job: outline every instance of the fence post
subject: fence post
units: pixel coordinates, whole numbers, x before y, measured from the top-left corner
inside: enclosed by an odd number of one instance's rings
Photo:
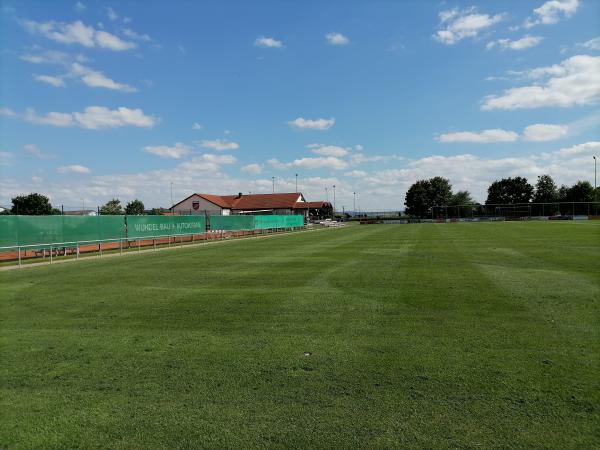
[[[141,239],[138,239],[138,254],[141,250]]]
[[[102,242],[99,242],[99,247],[100,259],[102,256]]]
[[[79,259],[79,252],[80,254],[79,244],[80,243],[76,242],[76,259]]]
[[[154,236],[153,238],[153,245],[155,252],[156,250],[156,240]]]
[[[53,260],[53,248],[51,244],[50,246],[50,261],[52,264]]]
[[[18,265],[20,269],[22,267],[21,258],[21,248],[22,247],[18,246]]]
[[[120,249],[120,254],[122,257],[123,249],[123,245],[122,238],[119,239]]]

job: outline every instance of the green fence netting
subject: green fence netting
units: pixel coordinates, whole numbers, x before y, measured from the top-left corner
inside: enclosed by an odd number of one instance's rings
[[[254,216],[248,215],[222,216],[220,215],[218,216],[210,216],[210,229],[214,231],[222,230],[227,231],[252,230],[254,229]]]
[[[48,216],[16,216],[0,216],[0,247],[17,246],[33,246],[46,247],[50,244],[73,244],[79,242],[125,238],[125,225],[123,216],[64,216],[60,215]]]
[[[127,224],[127,235],[129,239],[142,238],[150,238],[160,236],[167,236],[204,233],[206,229],[205,221],[205,217],[201,215],[193,215],[189,216],[126,216]]]
[[[18,239],[18,225],[16,220],[18,216],[7,216],[0,216],[0,247],[5,247],[10,246],[17,245]]]
[[[0,216],[0,247],[31,246],[45,248],[52,244],[62,244],[71,245],[84,242],[114,240],[127,238],[132,239],[179,235],[199,234],[206,232],[206,217],[201,215],[178,216],[26,216]],[[302,227],[305,223],[302,215],[267,215],[261,216],[237,215],[235,216],[210,216],[210,229],[229,231]],[[0,248],[0,251],[11,251],[15,248]]]
[[[256,229],[290,228],[293,227],[302,227],[304,224],[304,217],[299,215],[258,215],[254,216]]]
[[[241,230],[270,229],[300,227],[304,226],[304,217],[300,215],[235,215],[233,216],[210,216],[210,229],[215,230],[234,231]]]

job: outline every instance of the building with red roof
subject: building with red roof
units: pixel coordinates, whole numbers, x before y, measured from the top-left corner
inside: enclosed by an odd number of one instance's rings
[[[307,217],[330,217],[333,211],[332,205],[328,202],[323,201],[313,202],[307,202],[302,193],[245,194],[240,193],[236,195],[219,195],[194,193],[171,207],[172,212],[178,214],[196,214],[219,215],[244,214],[301,214]]]

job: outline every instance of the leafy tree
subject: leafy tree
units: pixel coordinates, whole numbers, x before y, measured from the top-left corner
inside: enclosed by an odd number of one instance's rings
[[[428,195],[429,189],[429,181],[425,180],[419,180],[412,185],[411,185],[406,194],[405,202],[406,208],[405,212],[407,215],[418,216],[424,215],[428,210],[430,206]]]
[[[119,215],[123,214],[123,210],[120,203],[120,200],[116,199],[112,199],[100,208],[100,214],[103,215]]]
[[[475,207],[476,203],[468,191],[464,190],[453,193],[448,204],[450,206],[455,206],[454,210],[459,217],[470,216]]]
[[[564,202],[568,201],[569,197],[569,187],[565,185],[561,185],[561,186],[558,190],[558,199],[560,202]]]
[[[450,201],[452,197],[452,187],[448,179],[441,177],[437,176],[430,179],[429,182],[429,199],[431,202],[431,206],[436,206],[447,205]]]
[[[590,202],[594,201],[594,189],[592,185],[587,181],[579,181],[569,188],[566,189],[564,201],[573,202]]]
[[[447,205],[451,199],[452,195],[451,185],[448,179],[440,177],[435,177],[428,180],[419,180],[412,185],[407,192],[405,200],[406,210],[406,214],[416,216],[420,216],[429,215],[429,212],[433,206],[438,206]]]
[[[506,204],[527,203],[531,201],[534,189],[525,178],[521,177],[509,178],[494,181],[488,188],[488,196],[485,204]]]
[[[144,214],[145,208],[143,202],[137,199],[135,199],[127,204],[125,209],[125,213],[129,215],[140,215]]]
[[[448,204],[454,206],[459,206],[472,205],[476,203],[469,192],[465,190],[466,191],[459,191],[453,194],[452,195]]]
[[[558,200],[559,196],[558,190],[556,185],[554,181],[550,175],[543,175],[539,176],[535,187],[534,202],[541,203],[545,203],[554,202]]]
[[[23,215],[49,215],[59,213],[61,212],[51,207],[50,200],[46,196],[36,193],[30,193],[32,194],[12,198],[12,204],[11,213]]]

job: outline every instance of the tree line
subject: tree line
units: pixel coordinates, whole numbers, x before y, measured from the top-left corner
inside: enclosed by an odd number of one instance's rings
[[[539,175],[535,185],[531,185],[525,177],[510,177],[494,181],[487,189],[486,205],[499,205],[537,203],[579,202],[600,202],[600,188],[595,188],[587,181],[579,181],[571,186],[562,185],[558,187],[550,175]],[[425,216],[431,213],[432,209],[437,206],[472,206],[477,205],[469,191],[461,191],[453,192],[449,179],[438,176],[427,180],[419,180],[411,185],[406,194],[405,201],[405,214],[413,216]]]
[[[17,196],[11,199],[12,205],[11,209],[4,212],[4,214],[35,215],[58,215],[63,214],[63,211],[53,206],[47,196],[37,193],[30,193],[32,194]],[[98,209],[101,215],[141,215],[146,214],[145,206],[141,200],[136,199],[129,202],[123,207],[119,199],[112,199]],[[160,210],[156,208],[148,212],[148,214],[159,214]]]

